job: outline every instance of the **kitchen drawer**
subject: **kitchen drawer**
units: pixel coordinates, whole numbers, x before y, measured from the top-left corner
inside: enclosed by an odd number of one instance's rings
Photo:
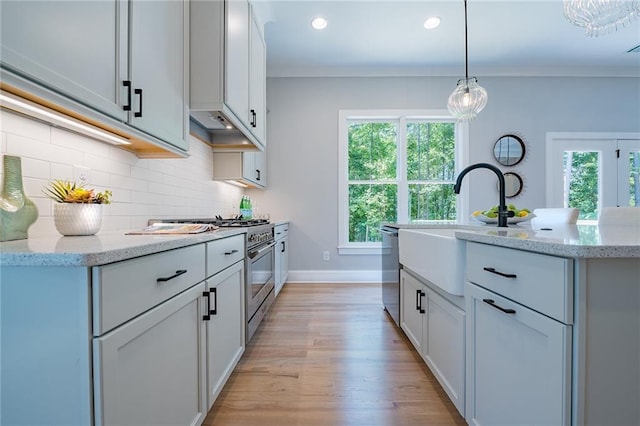
[[[530,308],[567,324],[571,324],[573,316],[573,260],[501,247],[469,242],[467,246],[466,273],[467,280]]]
[[[278,240],[287,236],[288,236],[288,228],[289,224],[287,223],[283,223],[285,224],[280,224],[275,226],[274,230],[275,236],[274,235],[275,240]]]
[[[237,262],[244,259],[245,253],[245,234],[241,234],[235,236],[212,241],[207,243],[206,265],[207,277],[209,277],[223,270]]]
[[[205,244],[199,244],[93,268],[92,272],[93,286],[93,335],[99,336],[121,324],[172,297],[205,279]]]

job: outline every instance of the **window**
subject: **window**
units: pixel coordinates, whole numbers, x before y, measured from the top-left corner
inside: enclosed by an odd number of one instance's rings
[[[637,134],[563,133],[549,133],[547,137],[547,163],[550,170],[547,180],[547,207],[572,207],[580,209],[579,221],[596,221],[602,206],[640,206],[640,140]]]
[[[339,204],[340,216],[339,247],[340,253],[365,254],[379,252],[381,237],[379,229],[382,222],[455,222],[457,216],[456,197],[453,191],[455,177],[459,132],[454,119],[445,111],[340,111],[340,155]]]

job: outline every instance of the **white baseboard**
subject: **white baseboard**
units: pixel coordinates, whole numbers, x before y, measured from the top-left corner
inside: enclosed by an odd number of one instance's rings
[[[299,271],[290,270],[288,276],[287,282],[296,283],[381,283],[381,270],[317,270],[313,271],[305,270],[297,270]]]

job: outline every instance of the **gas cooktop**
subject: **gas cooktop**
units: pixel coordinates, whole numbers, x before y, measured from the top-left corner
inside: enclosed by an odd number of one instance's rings
[[[149,223],[188,223],[211,224],[221,227],[250,227],[270,224],[268,219],[246,219],[241,217],[229,218],[223,218],[218,216],[213,218],[194,218],[172,219],[157,219],[149,220]]]

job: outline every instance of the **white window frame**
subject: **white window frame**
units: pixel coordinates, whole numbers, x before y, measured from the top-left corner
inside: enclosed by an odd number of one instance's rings
[[[406,150],[403,145],[406,140],[406,122],[415,120],[440,121],[450,122],[455,120],[447,110],[339,110],[338,118],[339,122],[338,129],[339,133],[338,190],[338,254],[343,255],[373,255],[382,253],[381,242],[348,242],[349,209],[348,202],[348,122],[360,120],[365,121],[398,121],[397,176],[401,176],[392,181],[400,186],[409,186],[406,177]],[[455,167],[457,172],[468,164],[468,123],[455,123]],[[408,223],[409,209],[408,205],[407,192],[400,189],[398,199],[398,223]],[[461,218],[469,216],[468,205],[468,196],[462,195],[456,199],[457,223],[461,223]]]

